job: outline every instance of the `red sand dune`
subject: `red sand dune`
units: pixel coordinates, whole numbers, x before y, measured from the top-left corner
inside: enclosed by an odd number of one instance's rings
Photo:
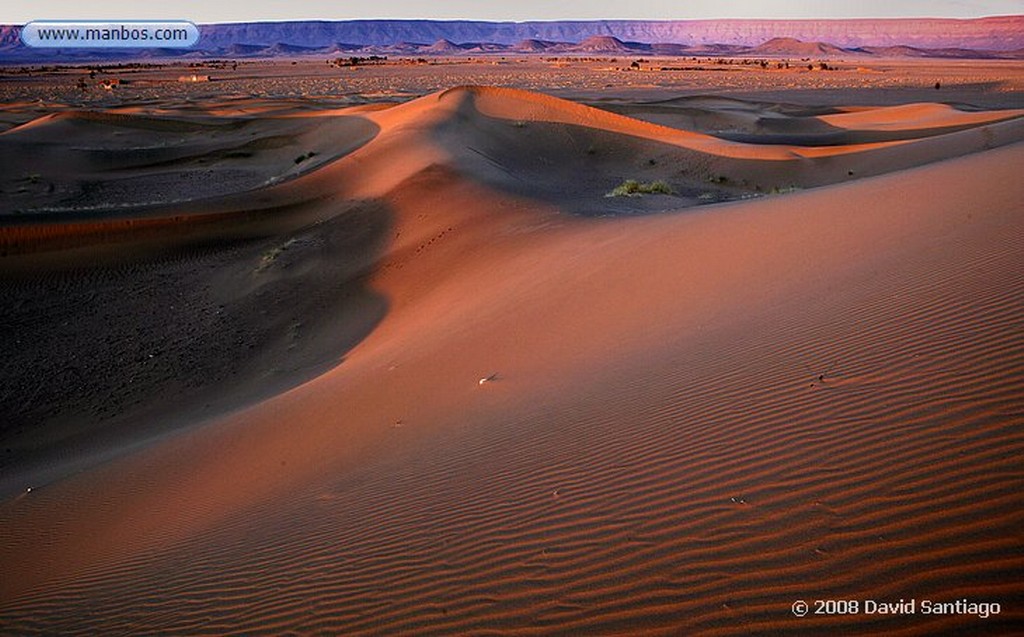
[[[897,126],[920,136],[837,147],[744,144],[656,125],[521,91],[470,88],[433,95],[385,110],[332,115],[372,122],[380,131],[322,167],[260,190],[146,209],[155,220],[174,212],[180,224],[254,208],[279,217],[266,232],[313,241],[342,202],[376,201],[391,213],[388,241],[364,279],[389,305],[380,323],[331,370],[288,390],[71,475],[56,461],[30,491],[0,503],[0,611],[4,631],[19,634],[696,634],[1009,632],[1022,620],[1020,559],[1024,273],[1024,188],[1017,174],[1024,150],[1020,112],[980,115],[929,105],[823,117],[821,122],[870,132]],[[641,169],[683,188],[708,188],[708,177],[724,173],[732,184],[825,186],[806,191],[656,215],[593,218],[623,204],[602,194]],[[1003,613],[986,619],[953,616],[792,617],[795,599],[954,600],[1003,601]],[[288,262],[265,265],[264,276],[283,279],[324,266],[328,257],[300,242]],[[224,284],[246,295],[258,262],[240,260],[224,270]],[[26,224],[18,241],[0,229],[7,249],[28,252],[45,233]],[[131,243],[131,230],[102,236]],[[564,182],[565,165],[578,172],[577,183]],[[943,135],[929,129],[963,125]],[[687,206],[681,195],[663,205]]]

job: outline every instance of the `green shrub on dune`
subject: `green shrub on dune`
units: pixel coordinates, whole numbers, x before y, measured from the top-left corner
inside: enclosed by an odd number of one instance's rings
[[[672,188],[664,181],[659,180],[652,182],[642,183],[633,179],[628,179],[605,195],[608,197],[613,197],[628,196],[632,197],[647,194],[674,194]]]

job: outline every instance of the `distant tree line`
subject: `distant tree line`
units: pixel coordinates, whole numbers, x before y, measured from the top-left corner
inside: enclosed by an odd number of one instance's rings
[[[328,65],[336,67],[352,67],[371,64],[383,64],[388,60],[387,56],[382,56],[373,55],[366,57],[353,56],[345,58],[341,57],[332,60],[328,60]]]

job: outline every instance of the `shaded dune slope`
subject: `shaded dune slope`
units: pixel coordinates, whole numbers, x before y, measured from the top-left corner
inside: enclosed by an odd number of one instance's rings
[[[0,615],[17,634],[329,632],[343,634],[644,634],[873,633],[919,635],[958,630],[1008,631],[1021,620],[1020,556],[1024,279],[1020,120],[981,121],[967,130],[842,147],[757,146],[671,129],[519,91],[469,88],[359,115],[380,129],[374,140],[320,169],[263,190],[173,208],[183,223],[216,211],[317,201],[324,219],[344,219],[348,202],[373,202],[391,216],[358,281],[387,301],[387,311],[333,370],[207,425],[66,478],[58,462],[47,485],[0,502],[0,560],[12,575],[0,582]],[[792,618],[793,599],[926,597],[946,601],[964,597],[1004,602],[1004,614],[988,620],[960,617]],[[672,214],[592,220],[578,216],[664,209],[696,200],[717,173],[729,176],[714,188],[728,199],[750,191],[742,182],[786,177],[816,190]],[[628,177],[669,179],[678,192],[650,205],[604,198],[604,192]],[[315,271],[328,254],[295,250],[289,267]],[[561,193],[563,163],[582,182]],[[852,165],[856,175],[893,173],[843,184]]]
[[[765,103],[711,96],[693,96],[636,104],[613,104],[600,106],[621,114],[658,124],[680,129],[711,134],[726,139],[756,144],[777,144],[803,146],[837,146],[913,139],[949,133],[1020,116],[1020,111],[978,111],[966,106],[959,108],[947,104],[925,103],[866,108],[809,107],[804,105]]]
[[[118,211],[123,215],[137,217],[141,208],[180,206],[199,199],[209,199],[230,191],[253,190],[284,181],[336,160],[371,140],[378,131],[369,121],[358,117],[319,118],[315,112],[283,113],[260,116],[247,115],[219,118],[210,113],[157,115],[134,112],[73,111],[47,115],[0,134],[0,187],[6,195],[0,202],[0,213],[35,218]]]
[[[873,119],[861,115],[850,124],[868,127],[883,121],[893,130],[898,120],[907,124],[896,141],[870,141],[824,146],[820,140],[813,146],[787,145],[757,137],[738,143],[702,133],[672,129],[546,96],[510,89],[472,88],[451,90],[439,97],[454,114],[434,129],[443,147],[454,155],[460,169],[490,184],[527,196],[544,197],[569,210],[586,214],[613,214],[638,210],[671,209],[706,202],[749,197],[779,190],[819,186],[887,172],[997,146],[1020,139],[1024,126],[1021,112],[961,113],[937,104],[908,109],[877,109]],[[674,196],[642,201],[608,201],[600,196],[630,177],[644,181],[665,180],[674,191]]]

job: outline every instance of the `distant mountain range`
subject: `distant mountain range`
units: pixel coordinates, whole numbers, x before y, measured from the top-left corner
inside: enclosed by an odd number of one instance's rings
[[[873,56],[1018,58],[1024,56],[1024,15],[971,19],[737,20],[500,22],[408,20],[311,21],[243,23],[201,25],[201,42],[192,50],[99,51],[30,49],[21,44],[19,26],[0,26],[0,61],[72,61],[88,59],[155,57],[278,57],[308,54],[458,55],[477,53],[538,53],[586,55],[719,55],[740,54],[802,57]]]

